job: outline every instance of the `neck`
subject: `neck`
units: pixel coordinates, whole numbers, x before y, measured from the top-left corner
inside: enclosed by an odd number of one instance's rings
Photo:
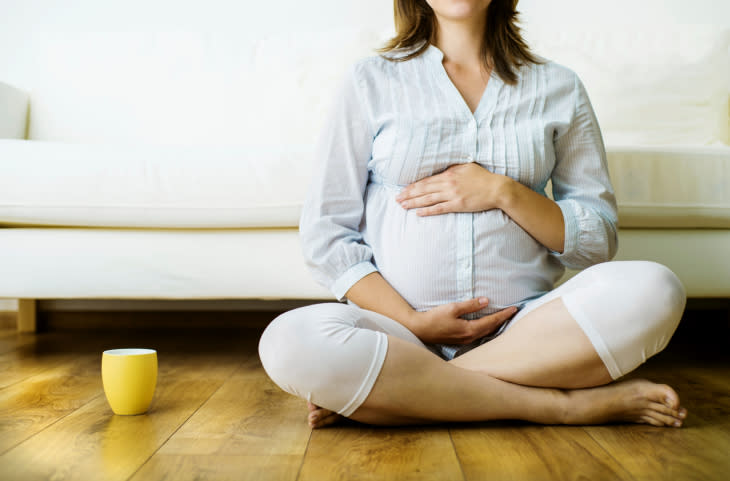
[[[436,24],[434,45],[444,53],[444,63],[454,64],[463,67],[472,67],[481,65],[480,51],[486,22],[485,14],[481,14],[467,19],[452,19],[441,17],[436,13]]]

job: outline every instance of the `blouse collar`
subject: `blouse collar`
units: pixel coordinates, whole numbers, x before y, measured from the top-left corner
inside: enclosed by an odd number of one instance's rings
[[[441,64],[443,61],[444,54],[440,49],[432,44],[430,42],[424,54],[429,60]]]

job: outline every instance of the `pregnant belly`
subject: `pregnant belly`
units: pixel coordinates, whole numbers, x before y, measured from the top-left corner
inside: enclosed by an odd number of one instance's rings
[[[380,184],[370,184],[367,191],[362,231],[365,242],[372,247],[375,264],[381,274],[415,310],[426,310],[457,298],[455,273],[457,246],[455,232],[458,223],[457,216],[466,214],[451,213],[435,216],[418,216],[415,209],[405,210],[394,199],[399,190]]]
[[[380,184],[369,184],[365,200],[365,212],[361,229],[365,241],[373,250],[374,262],[380,273],[415,310],[427,310],[442,304],[484,295],[490,299],[490,312],[504,306],[517,304],[525,299],[549,290],[551,283],[549,278],[555,274],[550,272],[546,250],[499,209],[475,213],[452,213],[430,216],[418,216],[415,209],[404,210],[394,199],[399,190]],[[471,246],[463,237],[464,227],[469,225],[473,229]],[[462,256],[466,253],[471,259],[472,269],[464,269]]]

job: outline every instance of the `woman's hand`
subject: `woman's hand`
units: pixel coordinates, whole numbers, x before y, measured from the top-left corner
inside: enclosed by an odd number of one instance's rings
[[[423,179],[407,186],[395,198],[405,209],[420,208],[417,212],[418,216],[436,215],[451,212],[479,212],[500,207],[501,200],[512,179],[506,176],[495,174],[475,162],[453,165],[440,173]]]
[[[517,307],[510,307],[489,315],[473,320],[466,320],[459,317],[464,314],[474,312],[484,308],[488,303],[486,297],[459,302],[444,304],[427,311],[414,311],[409,320],[407,327],[420,339],[425,343],[467,344],[495,331],[500,326],[517,312]],[[480,303],[480,299],[487,301]]]

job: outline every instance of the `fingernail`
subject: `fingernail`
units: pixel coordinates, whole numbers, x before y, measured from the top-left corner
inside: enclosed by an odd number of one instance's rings
[[[482,304],[487,304],[488,300],[486,299],[488,298],[482,297],[479,298],[479,303]]]
[[[679,427],[681,424],[681,422],[679,421],[675,421],[674,424],[675,427]]]

